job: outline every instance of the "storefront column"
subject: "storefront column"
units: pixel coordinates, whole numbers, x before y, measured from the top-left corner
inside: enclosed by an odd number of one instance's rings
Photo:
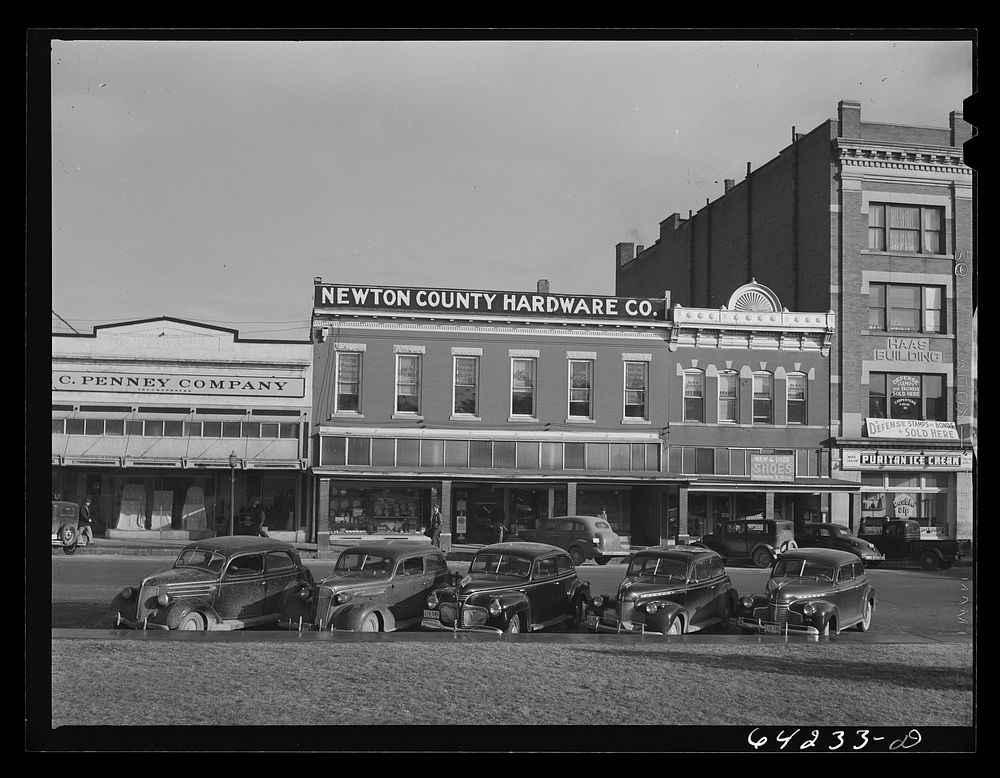
[[[548,503],[547,518],[554,518],[555,500],[555,488],[551,487],[548,490]]]
[[[441,530],[439,538],[440,546],[442,552],[447,553],[451,548],[453,534],[452,513],[451,515],[452,501],[452,481],[441,481],[440,499],[441,519]]]
[[[955,539],[972,541],[973,535],[973,481],[971,472],[957,472],[955,476],[955,508],[954,517],[949,517],[949,531]]]
[[[850,494],[836,492],[828,494],[824,493],[822,502],[827,504],[824,507],[821,503],[821,509],[824,514],[824,519],[842,526],[849,526],[852,515],[856,516],[860,516],[860,509],[856,514],[852,514],[852,500]]]
[[[577,482],[567,482],[567,515],[576,515],[577,505]]]
[[[330,487],[331,481],[327,478],[320,478],[317,482],[316,509],[316,529],[317,553],[322,554],[329,551],[329,540],[330,530],[329,525]]]
[[[687,487],[680,487],[678,498],[678,533],[680,541],[686,540],[688,536],[688,499],[689,491]]]
[[[773,490],[765,491],[765,514],[764,518],[768,520],[774,520],[774,512],[775,494]]]

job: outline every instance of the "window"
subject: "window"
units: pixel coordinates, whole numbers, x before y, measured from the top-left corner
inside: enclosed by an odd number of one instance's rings
[[[772,402],[773,392],[773,380],[770,373],[754,373],[753,378],[753,423],[758,424],[768,424],[773,423],[773,406]]]
[[[546,558],[544,559],[539,559],[535,564],[535,579],[549,578],[555,576],[557,572],[556,567],[556,558]]]
[[[714,474],[715,470],[715,452],[713,448],[697,448],[695,451],[695,473],[700,474]]]
[[[401,560],[398,565],[396,574],[405,576],[410,575],[422,575],[424,570],[423,557],[414,557],[407,559]]]
[[[398,354],[397,358],[396,373],[396,404],[395,409],[397,413],[420,414],[420,377],[421,359],[419,355],[410,355]]]
[[[718,419],[720,423],[738,423],[739,417],[738,382],[738,373],[731,371],[719,372],[718,385]]]
[[[260,554],[235,557],[230,563],[226,575],[227,578],[232,577],[245,577],[257,575],[263,572],[263,555]]]
[[[593,364],[592,360],[569,360],[569,408],[568,415],[573,418],[581,418],[590,419],[592,412],[591,398],[592,394]]]
[[[478,386],[479,358],[475,356],[456,356],[454,360],[454,414],[478,416]]]
[[[684,421],[704,422],[704,373],[699,370],[689,370],[684,372],[683,396],[684,400]]]
[[[929,375],[886,373],[871,373],[869,387],[869,417],[947,421],[947,412],[944,395],[944,377],[940,375]]]
[[[786,388],[787,410],[787,424],[805,424],[807,420],[807,405],[806,401],[807,391],[806,376],[801,374],[791,374],[787,376]]]
[[[337,372],[335,412],[360,413],[361,352],[337,352]]]
[[[511,415],[520,416],[535,417],[535,358],[512,358],[511,392]]]
[[[704,560],[695,564],[692,575],[691,580],[697,582],[708,580],[712,577],[711,570],[711,564],[710,560]]]
[[[899,285],[879,283],[872,283],[869,288],[869,330],[938,333],[943,332],[943,306],[944,288],[936,286]]]
[[[647,393],[648,367],[646,362],[636,362],[628,361],[624,363],[625,377],[624,404],[624,418],[639,419],[647,419]]]
[[[944,254],[943,207],[880,204],[872,203],[869,208],[869,249],[876,251],[939,254]]]
[[[289,553],[282,551],[272,551],[267,553],[266,560],[266,564],[268,572],[272,572],[292,570],[296,567],[294,560]]]
[[[84,434],[94,436],[103,436],[104,432],[104,419],[85,419],[85,425]]]

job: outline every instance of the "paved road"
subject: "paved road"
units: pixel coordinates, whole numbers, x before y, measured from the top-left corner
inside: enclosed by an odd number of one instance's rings
[[[953,568],[947,571],[926,572],[918,569],[880,569],[868,571],[879,601],[873,627],[873,635],[898,635],[933,641],[963,642],[972,640],[972,616],[975,600],[970,568]],[[65,629],[108,629],[113,616],[107,607],[124,586],[137,584],[145,575],[172,565],[173,557],[90,555],[52,556],[51,627]],[[585,564],[577,569],[578,575],[589,583],[593,594],[613,594],[626,571],[623,565],[600,566]],[[739,594],[762,592],[769,570],[729,566],[728,572]],[[318,580],[327,574],[335,562],[326,560],[304,560]],[[738,631],[731,627],[711,629],[713,635],[736,635]],[[468,562],[448,562],[451,570],[465,573]],[[847,640],[861,638],[860,634],[843,633]],[[571,632],[568,628],[555,628],[552,633]]]

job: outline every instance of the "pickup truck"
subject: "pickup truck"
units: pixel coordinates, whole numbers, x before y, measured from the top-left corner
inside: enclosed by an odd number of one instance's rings
[[[887,561],[907,560],[917,562],[924,570],[949,569],[961,556],[958,542],[953,539],[921,539],[919,522],[908,519],[885,520],[879,519],[864,519],[857,537],[862,540],[875,544]]]
[[[603,565],[616,558],[625,558],[630,555],[629,544],[616,534],[608,522],[594,516],[574,515],[539,520],[536,529],[520,529],[511,540],[517,539],[553,545],[563,549],[569,553],[574,565],[581,565],[586,559],[594,559],[598,564]]]

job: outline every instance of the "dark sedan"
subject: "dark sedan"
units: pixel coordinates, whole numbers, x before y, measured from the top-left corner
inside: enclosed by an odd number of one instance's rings
[[[245,536],[203,539],[189,544],[181,550],[172,568],[148,576],[137,586],[126,587],[112,602],[116,626],[134,629],[181,630],[233,630],[276,623],[281,618],[296,618],[309,612],[307,603],[313,584],[311,572],[304,566],[296,549],[289,544],[273,539]]]
[[[795,534],[795,540],[799,548],[829,548],[852,552],[866,564],[878,564],[886,558],[872,542],[858,538],[848,527],[836,524],[815,522],[802,524]]]
[[[584,624],[596,631],[636,631],[645,633],[678,634],[698,631],[713,625],[725,626],[736,607],[738,595],[726,573],[723,559],[717,552],[694,546],[667,546],[646,548],[634,556],[614,598],[606,596],[594,598],[590,603]]]
[[[470,564],[468,575],[456,585],[439,589],[429,594],[421,623],[423,628],[431,630],[460,630],[512,633],[537,631],[556,624],[567,622],[574,627],[580,625],[589,591],[588,585],[577,577],[575,566],[566,551],[550,545],[530,542],[506,542],[485,546],[479,550]]]

